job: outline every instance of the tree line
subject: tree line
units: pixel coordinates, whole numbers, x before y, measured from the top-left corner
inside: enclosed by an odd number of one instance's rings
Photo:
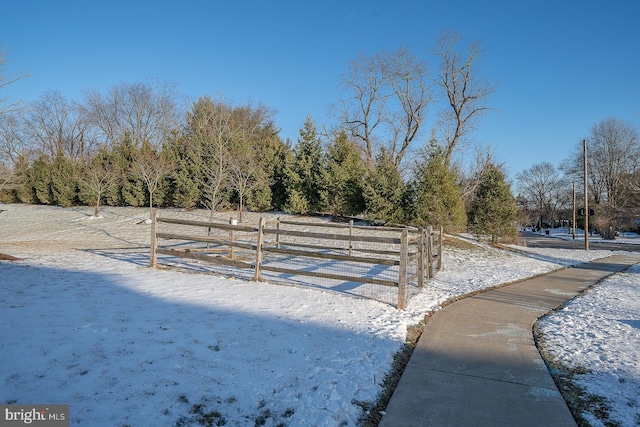
[[[265,105],[237,105],[221,96],[202,96],[182,111],[176,86],[166,82],[122,83],[110,87],[103,93],[88,90],[80,101],[72,101],[52,90],[30,105],[11,109],[0,102],[0,201],[36,203],[66,206],[81,204],[94,205],[97,216],[101,205],[195,208],[205,208],[212,212],[229,209],[261,211],[278,210],[300,214],[360,215],[383,223],[444,226],[450,233],[467,229],[496,239],[515,237],[515,202],[501,165],[494,162],[490,151],[479,149],[474,163],[465,164],[455,157],[469,141],[467,137],[488,107],[484,105],[494,88],[479,77],[474,64],[481,52],[477,44],[461,48],[459,35],[447,34],[440,39],[433,51],[440,60],[440,68],[431,78],[426,62],[405,48],[353,59],[341,80],[345,95],[333,107],[336,126],[320,129],[310,116],[302,125],[296,142],[282,140],[275,122],[275,112]],[[427,112],[430,105],[445,106],[428,128]]]
[[[568,158],[564,159],[557,167],[548,162],[537,164],[517,175],[520,222],[524,225],[533,225],[538,228],[564,225],[573,226],[573,209],[584,208],[584,184],[585,144],[586,149],[588,204],[594,215],[589,218],[590,231],[595,231],[605,238],[613,239],[619,231],[640,229],[640,141],[637,128],[633,123],[613,117],[595,123],[586,136],[578,141]],[[578,215],[576,227],[584,227],[584,218]]]

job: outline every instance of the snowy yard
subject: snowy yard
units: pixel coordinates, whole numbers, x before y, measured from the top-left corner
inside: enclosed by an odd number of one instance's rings
[[[0,309],[3,331],[0,337],[0,403],[29,403],[70,404],[71,425],[84,426],[196,425],[199,419],[234,426],[356,426],[366,407],[373,405],[382,389],[381,384],[406,337],[407,327],[418,323],[424,315],[452,297],[609,255],[611,251],[551,250],[527,249],[524,255],[477,245],[474,249],[445,247],[444,268],[402,311],[383,303],[319,290],[244,281],[174,270],[153,270],[148,267],[149,225],[137,224],[148,216],[148,209],[104,207],[101,218],[91,218],[92,209],[18,205],[0,205],[0,252],[21,258],[20,262],[0,261]],[[585,368],[576,380],[586,391],[610,400],[610,419],[625,425],[640,424],[640,285],[638,265],[627,273],[617,275],[541,323],[550,351],[564,363]]]

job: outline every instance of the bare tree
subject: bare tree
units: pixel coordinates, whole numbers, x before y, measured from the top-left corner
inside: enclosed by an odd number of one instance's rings
[[[196,101],[187,116],[187,123],[186,142],[190,160],[196,163],[194,166],[202,172],[198,178],[205,200],[206,207],[210,210],[210,215],[212,219],[222,199],[222,192],[229,178],[229,157],[231,148],[241,129],[237,120],[234,120],[234,108],[221,97],[216,101],[207,96]]]
[[[347,99],[341,101],[342,105],[338,108],[343,122],[353,138],[357,141],[367,164],[371,166],[374,162],[376,145],[375,137],[376,129],[387,120],[386,116],[385,105],[391,94],[384,90],[385,78],[379,64],[382,60],[379,55],[372,58],[361,55],[357,59],[350,61],[347,73],[342,76],[342,86],[349,94]]]
[[[249,192],[263,183],[267,179],[263,161],[260,156],[259,145],[264,142],[261,140],[271,135],[265,135],[263,131],[270,128],[269,124],[272,114],[270,110],[263,106],[259,106],[255,108],[248,107],[236,109],[235,118],[239,125],[235,140],[229,154],[229,186],[238,193],[239,201],[239,221],[242,222],[244,201]]]
[[[90,132],[88,121],[81,114],[77,105],[69,101],[58,92],[48,91],[37,101],[31,105],[26,115],[25,125],[25,132],[32,141],[37,142],[39,154],[54,158],[60,156],[75,161],[81,160],[91,153],[92,147],[94,141]]]
[[[608,118],[594,124],[587,138],[588,182],[589,192],[595,203],[596,217],[593,222],[603,236],[613,238],[617,227],[627,222],[639,214],[636,201],[637,190],[634,184],[634,179],[640,169],[640,139],[635,125],[617,118]],[[566,173],[575,177],[579,180],[583,180],[583,145],[581,140],[576,146],[570,158],[564,162],[562,166]]]
[[[9,102],[8,97],[4,92],[4,88],[28,76],[25,74],[10,74],[7,69],[8,60],[6,51],[0,49],[0,190],[12,188],[16,188],[22,183],[23,179],[16,167],[20,163],[26,160],[27,153],[24,147],[24,140],[22,137],[22,133],[18,126],[18,121],[15,113],[23,109],[23,102]]]
[[[394,164],[399,167],[410,145],[419,135],[428,104],[432,99],[426,78],[427,70],[426,64],[418,59],[407,49],[399,49],[391,53],[382,53],[369,57],[362,55],[349,63],[349,68],[342,78],[342,86],[347,93],[347,98],[341,101],[337,111],[344,126],[358,143],[366,162],[371,166],[382,148],[391,156]]]
[[[80,196],[83,201],[94,205],[94,216],[98,218],[102,201],[107,192],[115,183],[118,179],[118,175],[115,169],[110,163],[106,154],[99,154],[91,160],[92,161],[81,169],[77,177],[80,189]]]
[[[491,108],[485,107],[485,101],[495,91],[495,87],[479,77],[477,73],[477,66],[482,52],[478,43],[474,43],[464,52],[460,52],[459,44],[461,39],[459,35],[452,33],[448,33],[440,37],[434,52],[440,59],[440,70],[434,82],[443,90],[449,107],[444,112],[444,119],[448,129],[446,137],[445,156],[446,163],[450,164],[454,151],[463,143],[470,132],[477,126],[479,118]]]
[[[153,86],[148,83],[136,83],[132,84],[122,83],[110,87],[105,95],[95,91],[85,92],[85,103],[84,107],[90,120],[100,131],[105,142],[114,145],[129,137],[136,147],[140,147],[145,142],[149,143],[155,149],[159,149],[173,130],[179,126],[179,111],[177,105],[178,97],[175,84],[166,82]]]
[[[10,115],[8,114],[0,118],[0,163],[5,164],[6,167],[11,168],[18,164],[21,160],[27,160],[33,155],[33,150],[29,144],[29,139],[25,137],[23,130],[24,126],[23,122],[20,117],[14,114]]]
[[[153,207],[153,195],[157,190],[162,179],[166,177],[173,171],[174,167],[172,163],[149,147],[143,147],[132,163],[131,168],[131,173],[136,177],[140,178],[144,183],[147,189],[149,196],[149,204],[150,214],[149,218],[151,218]]]
[[[520,195],[527,201],[530,207],[536,212],[539,219],[538,226],[543,227],[545,215],[551,223],[555,219],[558,211],[565,201],[567,182],[559,173],[557,169],[549,162],[543,162],[521,172],[516,175]]]
[[[31,160],[33,152],[27,143],[28,139],[24,137],[22,122],[16,114],[7,114],[0,117],[0,190],[17,189],[25,182],[25,170]]]
[[[0,121],[4,115],[13,113],[21,109],[23,106],[22,102],[17,102],[9,103],[8,96],[2,93],[3,88],[18,81],[23,78],[28,77],[28,74],[9,74],[7,70],[8,59],[6,51],[0,49]]]

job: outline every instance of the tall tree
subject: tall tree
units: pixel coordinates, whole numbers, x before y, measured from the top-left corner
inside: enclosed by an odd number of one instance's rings
[[[326,192],[324,187],[326,166],[325,167],[321,140],[317,132],[316,126],[311,117],[307,117],[303,126],[300,130],[300,135],[297,143],[294,148],[294,161],[288,179],[289,195],[287,205],[289,210],[296,213],[319,212],[325,208]]]
[[[175,84],[166,81],[155,84],[147,83],[121,83],[110,87],[105,95],[95,91],[86,92],[84,98],[84,110],[91,123],[98,127],[106,144],[114,145],[128,137],[136,148],[140,148],[143,142],[149,142],[154,149],[160,149],[174,129],[178,128],[180,115],[177,102],[178,96]]]
[[[516,215],[517,211],[516,204],[509,185],[506,181],[504,172],[495,166],[489,168],[484,175],[469,213],[469,229],[478,236],[491,236],[491,243],[497,243],[502,239],[509,241],[514,241],[517,235],[516,224]]]
[[[240,130],[239,124],[234,118],[234,108],[222,98],[215,100],[208,96],[199,99],[193,106],[187,117],[187,132],[186,136],[187,150],[187,155],[193,163],[191,169],[200,169],[201,175],[197,178],[203,195],[203,203],[209,209],[211,219],[222,202],[229,175],[229,155],[232,145]]]
[[[229,185],[235,191],[239,201],[239,219],[242,223],[242,218],[245,200],[254,190],[260,187],[267,189],[268,174],[264,167],[266,159],[261,156],[269,151],[265,149],[272,135],[273,129],[270,110],[263,106],[254,107],[248,106],[235,109],[234,119],[238,124],[238,129],[229,154]]]
[[[366,166],[353,142],[349,138],[346,132],[342,131],[337,134],[327,148],[326,156],[327,178],[327,201],[329,210],[334,214],[341,215],[355,215],[363,212],[365,208],[363,193],[364,180],[367,172]]]
[[[342,77],[342,86],[346,93],[346,97],[337,109],[343,125],[358,144],[368,165],[372,166],[381,149],[385,150],[386,154],[396,166],[400,166],[412,142],[419,137],[428,106],[432,98],[426,77],[427,70],[425,62],[418,60],[408,49],[399,49],[390,53],[380,53],[371,57],[362,55],[350,62],[348,70]]]
[[[94,140],[90,130],[89,124],[77,105],[66,98],[59,92],[48,91],[37,101],[31,104],[26,116],[25,125],[25,131],[28,137],[37,144],[39,153],[54,159],[58,157],[64,157],[73,161],[82,161],[91,154]]]
[[[459,46],[461,38],[457,33],[446,33],[440,37],[436,46],[435,53],[440,59],[440,69],[434,81],[444,93],[448,106],[444,111],[445,124],[447,128],[444,158],[446,165],[450,164],[454,151],[463,143],[470,132],[475,128],[483,114],[490,110],[485,104],[488,98],[495,90],[494,86],[483,80],[477,72],[481,51],[478,43],[473,43],[465,50],[461,50]]]

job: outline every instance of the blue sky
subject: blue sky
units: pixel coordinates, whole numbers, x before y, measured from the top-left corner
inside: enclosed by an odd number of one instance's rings
[[[486,116],[472,136],[477,143],[495,147],[497,160],[506,163],[510,176],[545,160],[558,165],[596,122],[613,116],[640,125],[640,0],[502,0],[490,1],[468,0],[449,1],[355,0],[295,1],[291,0],[179,1],[94,0],[90,1],[9,0],[0,9],[0,46],[9,53],[10,71],[31,76],[4,89],[11,99],[35,100],[48,90],[58,91],[68,98],[80,101],[84,90],[106,91],[109,86],[122,82],[137,83],[153,77],[177,82],[179,91],[194,100],[201,96],[221,93],[235,103],[260,102],[278,111],[274,121],[282,129],[281,136],[295,141],[308,114],[321,126],[328,120],[328,106],[342,97],[338,85],[349,61],[362,53],[369,54],[406,47],[425,57],[443,31],[457,31],[465,42],[479,41],[484,50],[479,75],[499,87],[487,104],[497,110]],[[427,121],[436,121],[435,107]],[[435,72],[438,63],[430,61],[430,69]]]

